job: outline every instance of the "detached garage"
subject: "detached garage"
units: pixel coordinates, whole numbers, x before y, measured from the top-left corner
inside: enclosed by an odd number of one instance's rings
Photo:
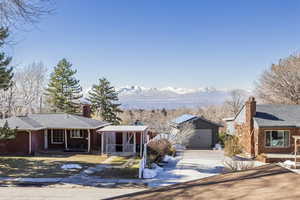
[[[171,134],[181,134],[185,126],[191,126],[192,130],[192,134],[188,134],[189,136],[187,144],[187,148],[192,149],[210,149],[214,147],[217,142],[218,138],[218,133],[220,125],[203,118],[203,117],[194,116],[194,115],[185,114],[171,121],[170,125],[171,127]]]

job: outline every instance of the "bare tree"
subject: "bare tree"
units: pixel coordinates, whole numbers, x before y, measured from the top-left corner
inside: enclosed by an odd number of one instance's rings
[[[194,133],[194,127],[192,123],[189,123],[185,125],[179,128],[180,129],[175,128],[171,129],[170,134],[170,140],[173,145],[179,145],[186,146],[189,142]]]
[[[33,23],[37,22],[40,18],[42,16],[46,14],[50,14],[53,10],[53,1],[51,0],[0,0],[0,27],[4,27],[15,26],[21,25],[25,23]]]
[[[237,115],[243,105],[246,97],[245,92],[245,91],[239,89],[235,89],[230,92],[230,96],[228,100],[225,101],[225,105],[227,105],[229,110],[230,111],[232,115]]]
[[[265,103],[282,104],[300,104],[300,54],[296,55],[292,55],[285,59],[280,60],[278,64],[273,64],[268,70],[264,71],[260,78],[256,84],[256,92],[260,100]]]
[[[15,85],[17,92],[17,94],[21,101],[20,103],[21,103],[24,109],[23,112],[31,113],[34,112],[40,112],[41,108],[40,108],[45,85],[46,76],[47,70],[43,63],[41,62],[35,62],[30,65],[27,66],[20,70],[15,73]]]
[[[42,104],[41,104],[44,91],[47,70],[45,66],[44,66],[42,62],[37,62],[39,63],[34,63],[16,71],[13,80],[13,86],[6,91],[0,91],[0,109],[2,117],[30,113],[34,113],[41,112],[41,108]]]

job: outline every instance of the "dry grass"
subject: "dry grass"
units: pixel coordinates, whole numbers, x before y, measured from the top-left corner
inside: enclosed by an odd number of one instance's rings
[[[94,176],[97,176],[101,178],[107,178],[126,179],[134,179],[138,178],[139,168],[140,160],[139,158],[135,158],[133,162],[130,165],[123,168],[115,168],[105,169],[104,171],[94,174]],[[119,160],[124,160],[120,158],[116,159],[116,161]],[[125,160],[127,161],[122,164],[124,164],[129,160]]]
[[[110,164],[116,166],[124,165],[130,158],[131,157],[123,157],[119,156],[115,158],[108,164]]]
[[[28,157],[0,157],[0,177],[22,177],[27,178],[25,177],[36,178],[49,178],[56,177],[54,178],[67,177],[79,173],[81,170],[66,171],[61,169],[61,166],[65,164],[79,164],[83,167],[82,171],[83,170],[89,167],[94,166],[97,164],[101,164],[106,158],[98,155],[91,155],[78,154],[74,155],[56,155],[50,156]]]

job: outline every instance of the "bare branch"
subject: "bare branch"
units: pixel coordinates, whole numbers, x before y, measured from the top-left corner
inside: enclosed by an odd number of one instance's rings
[[[0,27],[10,27],[12,26],[16,27],[24,24],[29,23],[33,24],[39,21],[40,18],[44,15],[52,13],[54,9],[53,8],[53,1],[51,0],[0,0]]]
[[[267,70],[262,74],[260,78],[256,84],[256,92],[261,101],[265,103],[282,104],[300,104],[300,55],[292,55],[285,59],[280,60],[278,64],[274,64]]]

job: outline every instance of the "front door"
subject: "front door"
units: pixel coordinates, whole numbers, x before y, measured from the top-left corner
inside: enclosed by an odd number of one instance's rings
[[[116,135],[116,152],[123,152],[123,133],[121,132],[117,132]]]

